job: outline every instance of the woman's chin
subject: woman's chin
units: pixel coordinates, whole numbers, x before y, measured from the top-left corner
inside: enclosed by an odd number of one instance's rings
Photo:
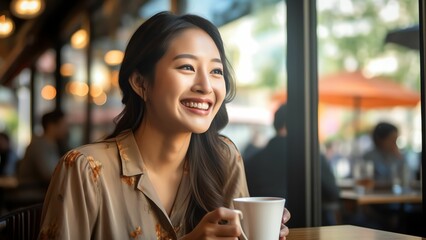
[[[206,132],[207,132],[208,128],[207,129],[193,130],[192,132],[195,134],[202,134]]]
[[[191,130],[191,132],[197,134],[201,134],[207,132],[208,128],[209,130],[210,124],[206,126],[204,126],[192,127]]]

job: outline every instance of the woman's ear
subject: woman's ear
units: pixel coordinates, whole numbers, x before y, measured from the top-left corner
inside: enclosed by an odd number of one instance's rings
[[[145,101],[146,101],[146,81],[143,76],[136,72],[134,72],[130,77],[129,82],[133,90]]]

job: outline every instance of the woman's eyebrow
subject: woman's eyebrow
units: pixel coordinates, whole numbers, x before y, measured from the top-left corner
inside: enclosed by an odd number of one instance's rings
[[[180,55],[176,55],[173,59],[174,60],[182,58],[187,58],[194,59],[194,60],[198,58],[194,55],[190,54],[178,54]]]
[[[220,58],[214,58],[210,61],[215,62],[222,64],[222,62]]]
[[[173,59],[174,60],[183,58],[187,58],[196,60],[198,59],[195,55],[189,54],[178,54],[180,55],[176,55]],[[212,58],[211,61],[212,62],[222,63],[221,59],[219,58]]]

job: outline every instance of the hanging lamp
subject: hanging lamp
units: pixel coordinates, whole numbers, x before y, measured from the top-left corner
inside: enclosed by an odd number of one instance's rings
[[[10,7],[13,14],[18,17],[24,19],[31,19],[41,14],[43,11],[45,7],[45,1],[43,0],[12,0]]]
[[[5,13],[0,13],[0,38],[5,38],[9,36],[13,33],[14,29],[14,23],[12,19]]]

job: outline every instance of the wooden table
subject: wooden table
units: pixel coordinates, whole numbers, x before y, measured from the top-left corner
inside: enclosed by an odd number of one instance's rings
[[[308,228],[296,228],[290,229],[290,233],[287,237],[288,240],[365,240],[363,239],[370,240],[426,240],[426,238],[418,237],[390,232],[355,226],[351,225],[337,225],[335,226],[318,227]]]
[[[342,190],[340,193],[340,198],[342,201],[342,215],[354,217],[360,217],[365,221],[375,221],[386,226],[390,224],[394,227],[399,226],[397,227],[403,231],[408,230],[407,220],[408,216],[405,208],[407,204],[413,204],[420,205],[422,202],[422,193],[419,191],[410,191],[399,194],[396,194],[389,190],[375,190],[372,192],[368,192],[360,194],[353,190]],[[378,204],[398,204],[393,206],[396,211],[391,214],[398,214],[398,216],[392,224],[385,218],[378,218],[377,211],[373,206]]]
[[[339,197],[343,200],[355,201],[358,205],[377,204],[401,203],[422,203],[422,196],[421,192],[417,191],[413,191],[405,193],[399,194],[395,194],[389,191],[377,191],[370,193],[359,194],[352,190],[342,190]]]

